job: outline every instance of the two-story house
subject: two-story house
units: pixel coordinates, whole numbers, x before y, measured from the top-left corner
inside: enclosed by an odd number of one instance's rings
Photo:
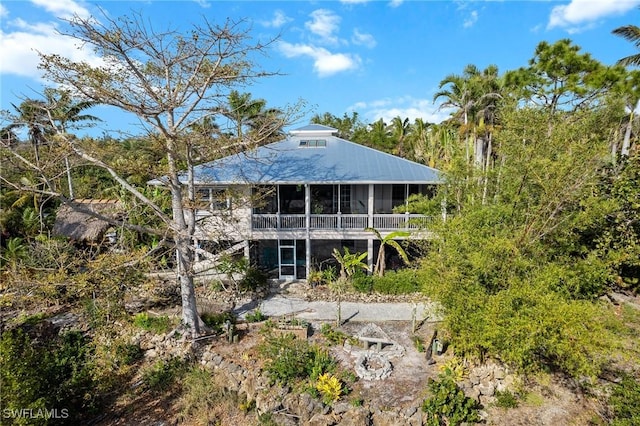
[[[306,278],[311,268],[316,268],[329,259],[334,248],[348,247],[351,252],[367,252],[369,266],[373,264],[379,245],[376,236],[365,228],[375,228],[384,236],[395,230],[410,230],[418,234],[426,228],[431,218],[420,215],[394,212],[394,207],[405,204],[409,195],[419,193],[430,195],[441,180],[439,172],[432,168],[339,138],[336,129],[321,125],[312,124],[290,131],[286,139],[240,154],[227,157],[197,166],[193,172],[201,209],[197,212],[198,226],[196,243],[204,261],[223,246],[241,248],[253,264],[270,271],[275,278],[284,279]],[[222,242],[226,245],[212,244],[208,241]]]

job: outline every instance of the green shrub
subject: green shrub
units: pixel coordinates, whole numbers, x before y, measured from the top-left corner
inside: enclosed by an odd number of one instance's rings
[[[49,337],[43,333],[33,340],[24,330],[14,329],[3,332],[0,342],[0,381],[2,388],[0,395],[0,406],[5,410],[16,410],[31,409],[35,411],[58,409],[60,414],[69,416],[64,420],[77,422],[82,414],[95,412],[98,403],[93,391],[95,387],[89,362],[91,354],[89,342],[78,332],[71,332],[58,336]],[[16,423],[20,424],[20,420],[29,420],[29,424],[45,424],[49,421],[43,418],[23,419],[16,419]]]
[[[169,332],[173,325],[172,321],[169,317],[165,316],[151,316],[147,313],[139,313],[134,316],[133,322],[135,326],[154,333],[155,334],[163,334]]]
[[[437,380],[430,379],[428,386],[431,396],[423,404],[423,410],[427,415],[427,426],[454,425],[459,425],[463,423],[476,422],[480,420],[477,401],[465,396],[464,392],[457,386],[452,375],[444,373],[439,375]]]
[[[138,344],[134,344],[119,342],[114,347],[115,354],[119,364],[124,365],[130,365],[141,359],[144,355],[144,351],[140,347]]]
[[[335,367],[335,362],[330,356],[327,351],[315,345],[311,345],[305,340],[296,339],[292,334],[286,334],[282,336],[268,336],[265,341],[259,347],[259,353],[265,359],[264,368],[272,383],[279,383],[285,385],[291,385],[298,380],[307,379],[315,380],[322,374],[333,371]]]
[[[268,277],[266,273],[258,269],[253,267],[249,267],[246,271],[245,275],[240,283],[240,290],[245,291],[255,291],[259,289],[267,287],[267,281]]]
[[[248,312],[245,316],[245,320],[252,323],[255,322],[259,322],[263,321],[267,319],[267,316],[263,314],[261,310],[257,309],[252,312]]]
[[[496,391],[495,395],[496,399],[495,405],[502,408],[514,408],[518,407],[519,403],[517,395],[514,394],[508,390],[502,391]]]
[[[421,286],[413,269],[402,269],[397,271],[387,271],[384,276],[373,276],[373,291],[382,294],[407,294],[414,293],[420,290]]]
[[[218,334],[223,332],[224,328],[224,324],[228,321],[232,324],[236,324],[236,319],[234,315],[230,312],[223,312],[221,313],[205,313],[201,314],[202,321],[216,333]]]
[[[629,375],[624,375],[621,381],[613,390],[609,400],[609,404],[613,412],[613,419],[610,425],[617,426],[631,426],[640,424],[640,382]]]
[[[369,293],[373,290],[374,282],[374,278],[365,272],[361,270],[356,270],[351,277],[352,284],[355,290],[361,293]]]
[[[346,340],[350,337],[343,332],[334,329],[330,324],[326,323],[322,325],[320,332],[327,340],[330,344],[334,345],[343,344],[345,340]]]
[[[158,360],[155,364],[143,372],[142,380],[146,388],[147,388],[155,392],[160,392],[169,388],[185,371],[185,362],[177,358],[173,358],[167,361],[163,360]]]

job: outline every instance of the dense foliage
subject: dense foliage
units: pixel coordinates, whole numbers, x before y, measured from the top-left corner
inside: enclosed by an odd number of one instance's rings
[[[495,357],[524,373],[550,369],[580,379],[597,376],[619,349],[632,364],[640,359],[637,346],[624,344],[625,339],[638,337],[601,298],[613,292],[637,293],[640,282],[640,157],[637,141],[639,129],[635,108],[640,98],[640,71],[601,64],[567,39],[554,43],[540,42],[527,66],[501,73],[493,64],[482,70],[472,64],[443,78],[434,99],[453,110],[450,120],[437,124],[400,117],[366,123],[357,115],[316,114],[312,121],[338,128],[339,136],[440,169],[446,180],[434,198],[414,197],[405,210],[432,216],[431,240],[421,248],[422,257],[414,269],[384,272],[384,255],[376,263],[377,276],[369,275],[364,253],[334,252],[342,278],[336,281],[336,270],[316,271],[312,281],[329,283],[337,298],[340,325],[340,301],[347,283],[359,291],[396,294],[422,290],[440,302],[444,315],[444,335],[456,354],[481,359]],[[171,78],[177,92],[203,93],[202,117],[186,116],[177,129],[157,117],[186,109],[169,97],[154,106],[139,101],[139,86],[118,83],[126,77],[52,56],[44,66],[53,79],[82,89],[94,85],[93,100],[112,104],[123,99],[152,130],[145,136],[124,139],[79,137],[70,134],[80,123],[97,119],[82,112],[94,104],[48,88],[41,99],[28,99],[1,115],[9,121],[1,128],[0,220],[1,246],[0,306],[15,309],[67,305],[81,307],[93,331],[110,344],[99,344],[75,333],[35,340],[22,327],[4,331],[0,345],[2,367],[2,408],[68,407],[72,413],[96,408],[96,393],[112,390],[117,369],[140,358],[140,348],[113,337],[113,320],[123,317],[126,292],[141,285],[145,269],[167,267],[176,256],[167,248],[182,247],[184,282],[190,312],[195,313],[190,246],[195,225],[188,226],[183,213],[197,205],[194,190],[185,196],[179,184],[173,185],[173,207],[169,193],[146,184],[153,177],[176,174],[194,164],[246,148],[245,139],[259,145],[277,138],[287,115],[246,93],[230,90],[226,99],[215,89],[233,70],[243,84],[256,77],[243,49],[236,50],[219,74],[207,75],[209,67],[184,66],[182,59],[164,61],[162,49],[139,53],[153,64],[157,53],[164,63],[195,73],[194,84],[213,77],[203,87],[183,87]],[[82,197],[118,199],[127,213],[126,221],[120,222],[117,245],[77,245],[49,236],[59,203]],[[325,350],[286,337],[269,337],[260,350],[272,381],[285,384],[323,377],[321,390],[330,401],[342,392],[330,372],[335,366]],[[201,39],[162,33],[142,44],[128,22],[106,17],[107,27],[124,26],[117,55],[152,89],[162,73],[136,68],[142,62],[126,56],[135,49],[178,40],[191,65],[199,63],[204,38],[244,40],[246,33],[230,34],[217,27],[195,28]],[[432,423],[472,421],[476,418],[474,404],[464,397],[451,377],[443,376],[429,385],[433,397],[424,403]],[[638,378],[626,374],[611,396],[612,418],[621,425],[637,422]],[[148,389],[161,389],[172,384],[182,368],[171,362],[157,364],[143,373]],[[237,290],[259,290],[267,281],[262,273],[244,264],[245,277]],[[162,319],[140,316],[133,319],[136,326],[162,334],[172,325]],[[76,36],[93,42],[99,29],[82,20],[75,23]],[[206,373],[193,371],[186,386],[194,389],[210,380]],[[218,112],[233,125],[223,130],[208,113]],[[203,320],[219,331],[226,317],[204,316]],[[185,323],[198,324],[193,315],[185,315]],[[198,403],[189,400],[184,406],[187,413]],[[249,51],[262,51],[262,45],[248,45]],[[447,221],[438,221],[444,207]]]

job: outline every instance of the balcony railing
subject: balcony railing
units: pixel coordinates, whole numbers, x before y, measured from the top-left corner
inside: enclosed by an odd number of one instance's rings
[[[369,226],[369,217],[365,214],[325,214],[315,215],[309,215],[309,229],[313,230],[324,229],[352,229],[363,230]],[[380,230],[388,230],[421,229],[426,227],[431,219],[430,217],[416,214],[373,214],[373,228]],[[270,214],[252,214],[252,229],[256,230],[267,229],[307,229],[306,215]]]

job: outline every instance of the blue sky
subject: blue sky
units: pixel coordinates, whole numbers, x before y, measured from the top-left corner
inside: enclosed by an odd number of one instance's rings
[[[92,61],[92,53],[76,49],[73,42],[55,33],[64,25],[58,18],[97,14],[99,6],[113,17],[139,11],[159,29],[168,25],[182,27],[206,17],[209,21],[222,22],[226,17],[247,19],[256,38],[269,38],[280,32],[281,38],[261,63],[266,70],[279,71],[286,75],[266,79],[245,89],[256,98],[265,98],[269,107],[284,107],[302,99],[308,103],[311,112],[297,124],[305,124],[313,113],[329,112],[338,116],[356,111],[366,123],[383,117],[387,122],[395,116],[438,122],[447,117],[449,111],[439,109],[432,99],[442,78],[451,73],[460,73],[465,65],[471,63],[481,68],[496,63],[501,73],[527,64],[539,42],[569,38],[603,64],[613,64],[617,59],[637,52],[632,44],[610,33],[614,28],[628,24],[640,25],[640,0],[505,1],[415,1],[407,0],[375,1],[359,0],[325,1],[222,1],[206,0],[158,1],[4,0],[0,5],[0,83],[1,109],[9,109],[24,96],[37,97],[43,83],[37,70],[38,58],[34,49]],[[91,112],[105,120],[98,131],[122,128],[135,120],[100,107]]]

